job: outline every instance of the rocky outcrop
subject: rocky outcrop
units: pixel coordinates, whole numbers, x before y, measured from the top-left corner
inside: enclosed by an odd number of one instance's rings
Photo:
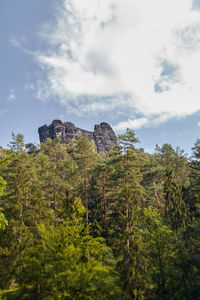
[[[55,139],[53,138],[59,137],[61,138],[61,142],[67,144],[72,139],[77,137],[78,136],[86,136],[89,140],[94,141],[97,149],[97,152],[107,154],[112,147],[117,145],[117,141],[116,136],[110,125],[104,122],[99,125],[95,125],[94,130],[94,132],[89,131],[81,129],[75,126],[73,123],[69,122],[63,122],[59,120],[54,120],[50,126],[45,125],[43,126],[38,129],[40,141],[42,144],[48,138]]]
[[[93,134],[95,143],[97,148],[97,152],[100,153],[108,153],[111,148],[116,145],[117,145],[117,141],[116,136],[110,125],[104,122],[99,125],[95,125]]]

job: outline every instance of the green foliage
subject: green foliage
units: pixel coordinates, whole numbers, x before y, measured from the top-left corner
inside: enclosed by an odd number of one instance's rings
[[[6,182],[1,176],[0,178],[0,196],[2,196],[4,191],[5,191],[6,187]]]
[[[148,154],[134,146],[138,141],[133,130],[128,130],[118,137],[118,146],[114,147],[106,157],[96,153],[94,144],[85,137],[80,137],[72,141],[67,145],[61,143],[59,138],[49,139],[39,147],[32,144],[25,144],[22,134],[13,134],[9,149],[0,148],[0,271],[0,299],[72,299],[155,300],[195,300],[200,298],[200,231],[200,191],[199,187],[200,177],[200,143],[198,139],[193,149],[194,156],[189,163],[183,151],[178,148],[174,150],[170,145],[156,146],[155,154]]]
[[[4,230],[8,224],[8,222],[5,217],[3,213],[1,211],[0,213],[0,230]],[[0,178],[0,197],[2,196],[6,188],[6,182],[1,176]]]
[[[8,224],[8,222],[5,217],[3,213],[0,212],[0,231],[1,229],[4,230]]]
[[[166,174],[166,179],[164,187],[165,197],[165,214],[166,222],[171,225],[174,230],[178,232],[185,232],[188,218],[187,216],[187,212],[186,205],[183,198],[183,195],[181,187],[177,185],[174,181],[173,176],[173,170],[171,169],[167,169]]]
[[[159,164],[164,168],[164,174],[167,167],[173,169],[174,175],[174,179],[177,184],[180,184],[186,186],[189,184],[189,177],[188,179],[189,171],[189,166],[187,158],[185,154],[184,155],[184,150],[182,150],[178,147],[174,150],[171,145],[165,143],[162,147],[156,146],[155,151],[155,155],[158,160]]]
[[[149,299],[185,299],[184,296],[186,286],[182,285],[185,280],[185,270],[188,258],[188,255],[183,243],[178,237],[175,232],[172,231],[170,227],[164,224],[162,219],[155,208],[150,207],[144,210],[143,229],[143,236],[145,240],[144,244],[148,258],[148,262],[147,271],[151,284],[149,284]]]
[[[38,239],[37,243],[27,249],[24,260],[24,265],[22,273],[20,275],[21,299],[35,298],[46,299],[118,299],[120,295],[120,290],[117,286],[117,282],[118,278],[117,273],[114,268],[111,251],[105,244],[104,239],[95,239],[90,237],[89,241],[90,255],[90,261],[87,258],[85,224],[82,217],[85,211],[80,199],[76,199],[73,208],[72,217],[56,227],[51,225],[47,226],[41,223],[37,226],[38,234]]]

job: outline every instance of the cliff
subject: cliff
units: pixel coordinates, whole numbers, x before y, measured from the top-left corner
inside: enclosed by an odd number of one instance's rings
[[[115,134],[113,130],[110,125],[104,122],[99,125],[95,125],[94,127],[94,131],[89,131],[76,127],[73,123],[69,122],[63,122],[59,120],[55,120],[49,125],[50,126],[46,125],[43,126],[38,129],[40,141],[42,144],[48,138],[55,139],[53,138],[59,137],[61,138],[61,142],[67,144],[72,138],[76,138],[78,136],[87,136],[88,139],[95,142],[96,147],[98,153],[102,153],[107,154],[112,147],[117,145],[117,139]]]

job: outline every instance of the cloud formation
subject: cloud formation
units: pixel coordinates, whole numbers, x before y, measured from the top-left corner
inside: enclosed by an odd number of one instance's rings
[[[123,129],[127,127],[136,128],[153,125],[164,122],[170,118],[190,115],[200,110],[200,87],[199,83],[200,73],[200,22],[199,13],[200,1],[184,0],[153,1],[119,0],[62,0],[57,12],[56,20],[44,25],[40,33],[40,37],[47,42],[47,50],[35,52],[35,59],[42,69],[44,77],[38,82],[38,97],[42,99],[50,97],[54,97],[72,113],[80,115],[86,112],[92,115],[100,113],[111,113],[116,115],[116,122],[121,118],[119,124],[114,124],[117,129]]]
[[[126,128],[130,128],[137,129],[143,126],[148,123],[148,119],[143,117],[141,118],[140,118],[133,120],[123,121],[118,124],[115,126],[114,127],[115,130],[124,130]]]
[[[11,102],[16,100],[17,98],[15,89],[10,89],[9,94],[7,98],[7,100]]]

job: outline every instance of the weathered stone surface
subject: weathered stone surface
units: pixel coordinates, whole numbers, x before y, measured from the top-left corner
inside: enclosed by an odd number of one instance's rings
[[[93,134],[95,143],[97,148],[97,152],[100,153],[108,153],[111,148],[116,145],[117,145],[117,139],[115,134],[110,125],[104,122],[99,125],[95,125]]]
[[[63,122],[59,120],[54,120],[50,126],[45,125],[43,126],[38,129],[40,141],[42,144],[48,138],[55,139],[53,138],[59,137],[61,138],[61,142],[67,144],[72,139],[77,137],[78,136],[87,136],[89,140],[94,141],[96,145],[97,151],[98,153],[102,153],[107,154],[112,147],[116,145],[117,145],[117,141],[116,136],[110,125],[104,122],[99,125],[95,125],[94,130],[94,132],[89,131],[81,129],[75,126],[73,123],[69,122]]]

